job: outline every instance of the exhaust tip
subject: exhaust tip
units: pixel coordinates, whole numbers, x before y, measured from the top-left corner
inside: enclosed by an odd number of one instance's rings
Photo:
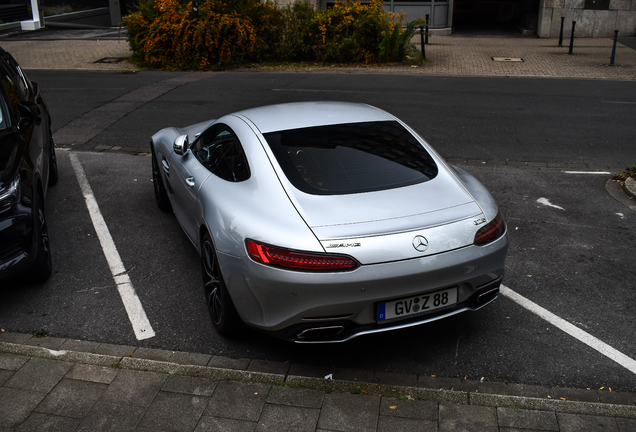
[[[302,341],[313,340],[319,340],[331,338],[336,336],[344,330],[344,326],[328,326],[326,327],[318,327],[306,329],[301,332],[297,334],[297,339]]]

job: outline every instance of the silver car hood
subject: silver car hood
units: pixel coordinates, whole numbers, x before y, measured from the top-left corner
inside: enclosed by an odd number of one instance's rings
[[[435,254],[473,244],[476,227],[484,216],[480,207],[466,190],[446,170],[441,169],[436,178],[427,182],[401,188],[358,194],[320,196],[303,193],[288,183],[286,187],[289,196],[300,214],[320,241],[325,251],[342,253],[353,256],[363,264],[400,260]],[[429,245],[425,248],[418,244],[420,251],[412,243],[419,234]]]

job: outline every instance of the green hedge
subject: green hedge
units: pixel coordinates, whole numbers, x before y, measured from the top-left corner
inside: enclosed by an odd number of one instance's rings
[[[391,61],[402,61],[409,52],[415,52],[409,41],[420,22],[416,21],[403,28],[406,19],[404,15],[387,12],[383,9],[381,0],[374,0],[369,4],[362,4],[358,1],[337,1],[331,9],[318,11],[308,2],[300,2],[281,8],[254,0],[236,0],[232,1],[204,0],[199,3],[198,16],[193,15],[192,2],[181,3],[177,0],[141,0],[138,10],[124,18],[123,24],[127,27],[127,35],[135,59],[142,64],[154,68],[188,70],[201,70],[264,61],[299,61],[373,64]]]

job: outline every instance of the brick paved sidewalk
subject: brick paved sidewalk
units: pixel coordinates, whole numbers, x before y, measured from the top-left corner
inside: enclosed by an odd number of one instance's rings
[[[408,64],[367,67],[350,67],[336,68],[314,67],[301,70],[324,72],[349,72],[473,76],[529,76],[636,80],[636,51],[619,43],[616,52],[615,66],[609,66],[613,40],[605,38],[575,39],[573,54],[568,56],[568,40],[564,40],[564,47],[558,47],[558,39],[504,37],[431,36],[426,49],[428,62],[416,67]],[[29,40],[6,37],[0,39],[0,46],[12,53],[24,69],[136,70],[134,66],[127,62],[111,63],[94,63],[105,58],[128,58],[132,54],[125,38],[101,40],[90,39],[76,40],[33,39]],[[492,57],[519,58],[523,61],[494,61]],[[418,36],[414,40],[419,49]]]
[[[0,333],[0,431],[198,431],[401,431],[537,431],[588,432],[597,431],[636,432],[636,394],[604,391],[569,389],[366,372],[335,370],[328,379],[323,370],[302,365],[167,351],[56,338],[34,338],[30,334]]]

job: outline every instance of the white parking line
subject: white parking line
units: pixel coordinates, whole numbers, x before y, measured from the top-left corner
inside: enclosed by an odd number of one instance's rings
[[[534,313],[556,327],[604,355],[636,375],[636,361],[598,339],[566,321],[533,302],[527,299],[504,285],[500,285],[500,290],[503,295],[528,310]]]
[[[610,172],[602,171],[564,171],[564,173],[569,174],[577,174],[596,175],[607,175],[611,174]]]
[[[81,164],[75,153],[70,153],[69,156],[88,209],[94,227],[126,311],[130,320],[137,339],[141,340],[154,337],[155,333],[150,323],[128,275],[103,217]]]

